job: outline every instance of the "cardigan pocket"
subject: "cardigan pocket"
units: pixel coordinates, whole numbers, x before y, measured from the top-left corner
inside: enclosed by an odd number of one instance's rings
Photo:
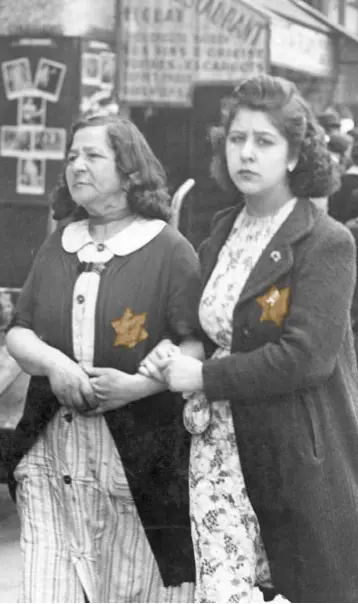
[[[297,440],[297,448],[300,458],[306,463],[320,464],[325,458],[320,426],[316,403],[312,398],[311,394],[307,388],[298,392],[293,407],[294,420],[295,424],[295,432]]]

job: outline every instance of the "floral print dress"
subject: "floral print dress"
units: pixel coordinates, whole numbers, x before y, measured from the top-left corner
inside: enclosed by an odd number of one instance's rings
[[[255,585],[271,585],[269,566],[260,535],[258,521],[247,494],[238,453],[230,403],[226,401],[208,402],[203,392],[196,392],[188,395],[184,410],[184,422],[188,431],[192,433],[191,455],[189,476],[191,525],[196,564],[196,602],[253,602]],[[233,311],[249,275],[263,251],[295,205],[297,199],[292,199],[275,214],[265,217],[250,216],[245,208],[236,219],[230,234],[218,257],[217,263],[203,293],[199,310],[200,322],[205,332],[218,347],[211,358],[221,358],[230,354],[232,335],[232,321]]]

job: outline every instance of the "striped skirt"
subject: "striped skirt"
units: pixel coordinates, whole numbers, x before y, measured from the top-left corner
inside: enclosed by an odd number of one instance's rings
[[[17,504],[21,522],[21,547],[24,563],[19,598],[19,602],[131,602],[193,602],[194,584],[185,583],[177,587],[165,588],[131,495],[120,458],[104,418],[100,416],[88,418],[62,407],[33,447],[16,468],[15,477],[17,481]]]

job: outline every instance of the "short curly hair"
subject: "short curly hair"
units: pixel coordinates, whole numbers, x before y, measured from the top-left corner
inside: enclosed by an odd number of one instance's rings
[[[289,184],[293,195],[299,197],[319,197],[331,195],[340,186],[340,179],[338,171],[332,160],[325,141],[325,134],[307,103],[300,94],[295,84],[283,78],[266,74],[247,79],[238,85],[229,96],[223,100],[220,126],[212,128],[210,133],[213,150],[211,169],[212,176],[223,189],[232,192],[237,190],[228,173],[225,151],[226,138],[232,122],[240,108],[246,108],[265,112],[273,124],[287,140],[291,154],[299,158],[293,172],[288,173]]]
[[[88,127],[101,126],[106,127],[109,144],[114,151],[117,170],[121,176],[126,176],[128,180],[127,197],[128,206],[132,212],[148,218],[159,218],[168,222],[171,216],[170,197],[167,188],[165,172],[160,162],[154,154],[142,133],[130,120],[111,115],[99,115],[78,120],[72,126],[67,144],[67,154],[72,145],[75,134],[81,129]],[[72,217],[75,221],[89,216],[85,209],[76,205],[70,194],[65,175],[66,169],[66,164],[58,182],[51,195],[53,214],[54,221]]]

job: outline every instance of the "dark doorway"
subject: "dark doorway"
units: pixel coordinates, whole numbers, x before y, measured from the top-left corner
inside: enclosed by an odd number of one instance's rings
[[[193,199],[188,209],[188,237],[196,248],[208,236],[213,215],[218,211],[233,204],[233,199],[219,188],[215,181],[210,177],[210,166],[212,153],[209,135],[210,127],[220,124],[221,101],[232,91],[233,85],[211,84],[197,86],[193,93],[193,102],[191,118],[189,155],[190,175],[196,182],[193,192]]]

